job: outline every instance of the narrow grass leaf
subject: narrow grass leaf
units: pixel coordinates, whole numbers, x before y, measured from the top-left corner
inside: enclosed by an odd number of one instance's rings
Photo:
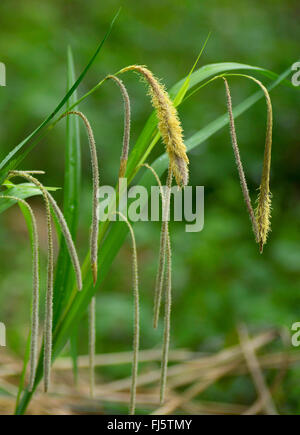
[[[26,151],[20,152],[30,141],[38,135],[41,131],[54,117],[64,105],[68,100],[73,93],[78,87],[81,82],[92,65],[100,52],[106,40],[109,36],[112,30],[114,24],[119,14],[120,10],[119,10],[113,19],[104,37],[98,46],[95,52],[82,72],[74,84],[71,88],[66,94],[51,114],[28,136],[19,144],[1,161],[0,166],[0,185],[6,177],[8,171],[16,168],[22,161],[30,151],[33,146],[29,147]]]

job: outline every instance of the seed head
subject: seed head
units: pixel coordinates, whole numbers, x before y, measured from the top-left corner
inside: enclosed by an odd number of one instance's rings
[[[268,191],[267,186],[260,185],[259,192],[257,200],[257,207],[255,212],[258,226],[259,236],[259,245],[260,253],[262,253],[264,245],[267,241],[267,237],[270,230],[271,206],[271,194],[269,190]]]
[[[172,257],[170,236],[168,226],[168,221],[164,220],[162,224],[160,246],[159,265],[156,283],[154,306],[154,327],[157,328],[159,319],[165,265],[165,260],[167,264],[165,280],[165,306],[164,329],[163,349],[162,353],[161,370],[160,393],[160,400],[161,404],[164,402],[167,380],[168,361],[171,324],[172,285]],[[167,191],[165,196],[161,182],[155,170],[147,164],[142,164],[152,172],[158,184],[160,189],[164,212],[165,214],[168,206],[169,189],[171,188],[172,177],[172,173],[170,169],[169,170],[167,182]]]
[[[158,126],[169,157],[170,165],[172,171],[179,186],[185,186],[188,182],[188,165],[189,161],[186,152],[186,147],[183,140],[183,132],[177,111],[164,87],[152,73],[151,71],[144,66],[136,65],[132,65],[121,70],[120,73],[128,71],[135,71],[143,76],[148,83],[153,106],[156,110],[158,121]]]
[[[66,221],[63,214],[52,195],[47,191],[47,195],[53,210],[60,225],[66,244],[72,263],[76,277],[78,291],[82,289],[82,280],[80,264],[75,246]]]
[[[15,170],[17,171],[10,171],[8,178],[15,177],[22,177],[36,185],[41,191],[44,199],[46,211],[47,221],[48,256],[47,277],[47,288],[45,306],[44,338],[44,391],[47,392],[49,387],[51,371],[52,351],[52,337],[53,315],[53,283],[54,259],[53,244],[51,220],[51,215],[50,204],[46,189],[37,179],[26,172]]]
[[[82,112],[76,111],[71,111],[61,115],[60,120],[66,116],[73,115],[79,116],[83,121],[87,132],[89,143],[92,169],[93,185],[93,194],[92,217],[91,234],[90,241],[90,245],[91,267],[94,286],[96,285],[98,270],[97,264],[98,262],[98,239],[99,227],[97,217],[97,213],[98,199],[97,197],[99,185],[99,168],[98,161],[96,144],[92,128],[86,116]]]
[[[114,214],[118,214],[127,225],[131,236],[132,242],[132,265],[133,285],[134,307],[134,323],[133,346],[132,378],[131,383],[130,405],[129,409],[130,415],[135,414],[136,400],[137,379],[138,375],[138,358],[139,354],[140,332],[140,324],[139,301],[139,284],[138,263],[136,242],[134,232],[132,227],[128,219],[120,212],[118,211]]]
[[[27,208],[30,214],[32,226],[32,247],[33,279],[32,302],[31,318],[31,322],[30,359],[29,364],[30,370],[28,391],[32,391],[33,390],[36,372],[38,352],[38,343],[39,321],[39,242],[36,219],[33,211],[29,204],[24,200],[13,196],[7,195],[1,195],[0,198],[10,199],[18,202]]]
[[[272,136],[273,116],[271,100],[267,88],[258,80],[251,76],[243,74],[238,74],[236,75],[250,79],[260,86],[261,89],[264,93],[267,106],[267,122],[265,146],[263,166],[261,180],[255,213],[253,211],[245,178],[242,165],[240,160],[239,151],[236,138],[232,108],[231,98],[228,84],[225,78],[223,77],[225,83],[227,98],[227,102],[230,120],[230,126],[234,152],[236,157],[237,166],[239,171],[242,189],[252,223],[257,242],[259,245],[260,252],[262,253],[263,247],[267,240],[268,233],[270,230],[271,206],[271,195],[269,186],[270,178],[271,157],[272,141]],[[237,74],[228,74],[232,76]]]
[[[231,137],[233,150],[234,151],[235,159],[239,175],[241,187],[243,195],[246,205],[251,222],[256,241],[259,242],[258,231],[258,227],[257,222],[254,211],[252,206],[247,184],[245,175],[240,155],[235,126],[234,118],[233,114],[231,94],[227,80],[223,77],[224,82],[225,86],[227,101],[227,107],[229,116],[230,130]]]
[[[124,178],[126,171],[127,164],[129,151],[130,133],[131,119],[131,112],[130,99],[126,88],[124,84],[117,76],[110,75],[106,78],[113,80],[118,86],[121,92],[123,98],[124,104],[124,128],[123,145],[120,162],[119,178]]]
[[[261,88],[264,93],[267,106],[267,124],[265,146],[263,167],[258,197],[257,201],[256,216],[258,228],[260,252],[262,253],[264,244],[266,243],[268,234],[270,230],[271,206],[271,194],[269,185],[270,179],[271,156],[272,144],[272,136],[273,116],[271,100],[268,91],[265,87],[259,80],[252,78]]]

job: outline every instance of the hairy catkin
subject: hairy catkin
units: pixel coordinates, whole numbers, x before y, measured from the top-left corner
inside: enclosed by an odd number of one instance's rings
[[[166,279],[165,302],[164,334],[162,358],[162,362],[161,364],[162,368],[161,372],[160,393],[160,402],[163,403],[164,402],[167,380],[168,357],[169,353],[169,348],[171,324],[171,315],[172,293],[172,261],[171,246],[170,235],[167,227],[166,238],[166,256],[167,264]],[[154,327],[157,327],[159,318],[160,307],[161,301],[161,295],[157,294],[159,290],[156,288],[154,308]],[[152,167],[147,164],[142,164],[152,172],[159,186],[163,205],[165,208],[165,196],[162,185],[157,173]],[[161,264],[161,258],[160,261]]]
[[[73,266],[76,277],[77,284],[78,290],[82,290],[82,278],[80,264],[75,246],[67,224],[62,212],[54,199],[51,194],[47,191],[47,195],[50,202],[53,210],[58,220],[65,240],[68,250]]]
[[[164,330],[163,350],[162,355],[162,367],[160,387],[160,401],[162,405],[165,399],[165,395],[167,380],[168,361],[169,351],[170,336],[171,326],[171,318],[172,296],[172,278],[171,273],[172,269],[171,260],[172,262],[171,251],[171,246],[170,237],[167,237],[166,255],[167,259],[167,272],[166,279],[165,302]]]
[[[154,297],[154,310],[153,327],[157,329],[159,318],[160,308],[161,304],[162,286],[162,277],[164,276],[165,264],[165,252],[163,251],[164,245],[164,237],[169,237],[168,226],[166,229],[164,221],[162,224],[160,236],[160,242],[159,257],[158,270],[156,278],[155,290]],[[164,217],[166,204],[165,203],[165,193],[162,185],[157,173],[151,166],[146,163],[140,165],[145,167],[151,171],[155,178],[159,187],[162,203],[162,213]]]
[[[28,389],[29,391],[33,390],[37,366],[38,346],[39,320],[39,287],[40,283],[39,272],[39,242],[36,219],[33,211],[29,204],[25,200],[18,198],[14,196],[6,195],[1,195],[0,198],[8,199],[16,201],[26,207],[29,212],[31,217],[32,227],[32,253],[33,283],[32,298],[31,321],[31,325],[30,330],[31,330],[30,353],[29,367],[30,369]]]
[[[273,113],[271,100],[268,91],[260,81],[250,76],[247,76],[258,84],[264,93],[267,106],[267,123],[265,145],[263,167],[260,186],[257,201],[256,216],[258,228],[260,252],[262,253],[264,244],[267,242],[267,237],[270,230],[271,208],[271,194],[269,185],[270,181],[271,154],[272,148],[272,139],[273,117]]]
[[[132,263],[133,285],[134,307],[134,323],[133,346],[132,378],[129,411],[130,415],[135,415],[136,399],[137,380],[138,374],[138,361],[139,353],[140,331],[140,324],[139,301],[139,284],[138,263],[136,242],[134,232],[132,227],[128,219],[120,212],[118,211],[114,214],[118,214],[127,225],[129,229],[131,235],[132,243]]]
[[[50,204],[45,187],[35,178],[28,173],[21,171],[10,171],[8,178],[15,177],[22,177],[36,185],[42,192],[46,208],[47,222],[48,255],[47,286],[45,309],[44,338],[44,391],[47,392],[49,388],[51,371],[52,351],[52,337],[53,315],[53,276],[54,262],[53,245],[52,234],[51,217]]]
[[[186,152],[186,148],[183,139],[183,132],[176,108],[174,106],[167,92],[151,71],[144,66],[138,65],[131,65],[121,70],[120,74],[129,71],[135,71],[143,76],[143,77],[148,83],[153,106],[156,110],[158,121],[158,127],[160,132],[168,154],[171,169],[179,186],[185,186],[188,182],[188,165],[189,161]]]
[[[251,221],[254,234],[257,242],[259,241],[258,228],[256,219],[254,211],[252,207],[251,201],[245,176],[244,170],[240,156],[239,148],[237,140],[236,132],[233,113],[231,95],[229,87],[227,80],[223,77],[226,92],[228,113],[229,114],[230,130],[231,137],[232,141],[232,145],[235,157],[235,159],[238,171],[243,195]]]
[[[61,118],[71,115],[79,116],[83,121],[88,135],[92,169],[93,196],[92,207],[92,220],[90,242],[90,249],[91,267],[94,287],[96,285],[98,274],[98,241],[99,227],[97,215],[99,180],[99,168],[96,144],[92,128],[86,116],[82,112],[76,111],[70,111],[65,114],[63,114]],[[92,398],[94,394],[95,372],[94,364],[95,354],[95,343],[96,337],[95,324],[96,320],[95,305],[95,298],[92,298],[89,308],[89,354],[90,366],[89,370],[90,376],[90,393]]]
[[[273,111],[272,109],[272,105],[269,93],[265,86],[257,79],[251,76],[243,74],[227,74],[233,76],[235,75],[243,77],[251,80],[258,84],[264,94],[267,107],[267,119],[266,134],[264,156],[261,180],[257,202],[257,206],[254,214],[257,229],[256,236],[257,241],[259,244],[260,252],[262,253],[264,244],[266,243],[268,234],[270,230],[271,208],[271,194],[269,185],[270,181],[271,154],[272,146]],[[228,84],[227,85],[227,96],[230,95]],[[223,77],[226,87],[226,79]],[[233,120],[232,110],[231,108],[231,115]],[[253,216],[251,216],[252,224],[253,222]]]
[[[53,271],[54,267],[53,248],[52,235],[51,218],[50,205],[51,205],[59,223],[66,242],[70,257],[72,262],[76,277],[78,289],[81,290],[82,286],[81,268],[75,246],[72,239],[68,226],[62,213],[56,202],[52,196],[38,180],[31,175],[33,171],[11,171],[8,177],[19,176],[24,178],[36,185],[42,192],[46,206],[48,237],[48,275],[46,301],[46,306],[45,310],[46,314],[44,332],[45,349],[44,352],[44,388],[46,392],[49,389],[52,353],[52,335],[53,313]],[[37,174],[43,171],[36,171]]]
[[[123,144],[120,162],[119,178],[123,178],[125,176],[127,165],[129,150],[130,138],[131,116],[131,110],[130,99],[126,88],[123,82],[117,76],[110,75],[106,78],[113,80],[118,86],[121,92],[123,98],[124,104],[124,127]]]
[[[154,320],[153,322],[154,328],[157,328],[159,319],[160,310],[163,287],[165,269],[166,255],[167,245],[167,241],[169,237],[169,227],[168,222],[169,218],[170,198],[171,189],[172,181],[172,171],[171,167],[169,167],[166,186],[166,191],[163,197],[163,218],[161,226],[160,246],[159,255],[158,269],[156,279],[155,291],[154,308]]]
[[[83,121],[86,128],[87,133],[89,141],[91,161],[92,168],[93,186],[93,197],[91,234],[90,241],[90,247],[91,265],[93,280],[94,285],[96,285],[98,273],[98,239],[99,227],[98,223],[97,214],[98,198],[97,198],[99,186],[99,169],[97,153],[96,144],[94,137],[93,131],[89,122],[86,116],[82,112],[76,111],[70,111],[62,115],[60,119],[64,118],[65,116],[74,115],[79,116]]]

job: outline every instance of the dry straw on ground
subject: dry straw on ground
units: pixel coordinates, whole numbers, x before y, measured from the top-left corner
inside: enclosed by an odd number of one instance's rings
[[[205,355],[181,349],[170,351],[171,366],[168,373],[168,386],[165,406],[160,407],[158,393],[160,381],[160,373],[159,362],[161,355],[159,350],[141,350],[139,359],[145,363],[138,379],[136,396],[137,406],[147,410],[151,413],[164,415],[173,414],[245,414],[273,414],[266,406],[266,401],[262,400],[261,385],[257,390],[257,396],[252,403],[226,403],[203,400],[202,395],[209,387],[229,377],[249,376],[255,385],[253,373],[253,363],[249,364],[248,354],[249,350],[245,351],[245,345],[255,357],[257,368],[263,378],[259,383],[263,382],[268,392],[268,396],[276,404],[278,389],[284,392],[286,371],[293,366],[300,364],[300,352],[296,350],[288,350],[285,346],[280,350],[270,351],[270,344],[275,343],[278,350],[279,334],[273,330],[263,332],[251,338],[244,325],[247,336],[247,341],[243,335],[240,343],[222,350],[214,354]],[[70,357],[58,358],[53,367],[53,394],[45,397],[39,389],[29,408],[29,414],[77,414],[84,413],[109,414],[111,410],[110,405],[126,406],[130,398],[131,377],[107,383],[103,378],[97,379],[94,400],[89,400],[89,378],[88,374],[89,356],[80,356],[78,362],[81,375],[78,386],[74,387],[72,377],[72,361]],[[1,353],[0,370],[0,387],[10,392],[13,396],[0,398],[0,414],[8,414],[12,412],[17,391],[15,384],[19,375],[22,363],[7,354]],[[133,352],[121,352],[110,354],[101,354],[95,356],[95,365],[100,367],[113,364],[131,364]],[[267,385],[265,375],[270,372],[277,374],[271,384]]]

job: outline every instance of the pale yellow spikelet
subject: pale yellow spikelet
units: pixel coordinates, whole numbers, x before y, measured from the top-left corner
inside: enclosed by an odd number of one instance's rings
[[[249,76],[254,81],[258,84],[264,93],[267,107],[267,122],[265,146],[263,167],[261,181],[258,198],[257,200],[256,217],[258,229],[259,243],[260,252],[262,253],[264,244],[266,243],[268,234],[270,230],[271,206],[271,194],[269,186],[270,182],[271,153],[272,147],[272,138],[273,116],[272,106],[270,97],[268,91],[260,81]]]
[[[261,254],[263,251],[263,247],[267,241],[267,237],[271,227],[270,223],[271,213],[271,194],[269,190],[268,186],[260,185],[259,192],[257,200],[257,207],[255,212],[258,228],[259,248]]]
[[[150,93],[153,105],[156,110],[158,121],[158,126],[169,157],[170,165],[172,171],[179,186],[185,186],[188,182],[188,167],[189,161],[186,152],[186,147],[183,140],[183,132],[177,111],[164,87],[152,73],[144,66],[136,65],[132,65],[121,70],[120,73],[123,73],[127,71],[135,71],[139,73],[144,77],[148,84],[150,89]]]

